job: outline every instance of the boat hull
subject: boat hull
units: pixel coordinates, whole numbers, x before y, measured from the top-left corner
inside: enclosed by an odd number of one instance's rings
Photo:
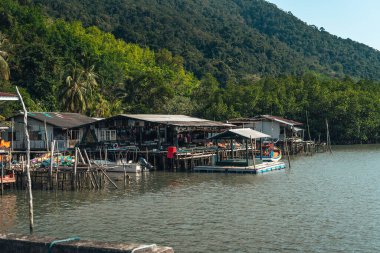
[[[130,163],[128,164],[118,165],[110,167],[105,170],[108,172],[117,172],[122,173],[120,172],[134,173],[138,173],[142,172],[142,168],[140,164],[136,163]]]

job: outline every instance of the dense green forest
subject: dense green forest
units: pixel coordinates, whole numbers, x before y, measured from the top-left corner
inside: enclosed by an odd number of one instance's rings
[[[350,76],[360,78],[380,80],[380,52],[367,46],[348,39],[342,39],[330,34],[322,28],[307,24],[289,13],[282,11],[274,5],[263,0],[106,0],[33,0],[31,1],[42,6],[50,15],[71,21],[81,20],[86,27],[94,25],[128,42],[136,43],[143,47],[148,46],[154,50],[166,48],[176,55],[182,56],[185,60],[186,69],[195,73],[199,79],[206,73],[210,73],[214,76],[223,84],[232,79],[241,79],[246,75],[255,74],[260,76],[299,75],[311,70],[323,74],[334,77]]]
[[[329,120],[332,140],[337,143],[377,142],[380,137],[380,85],[379,81],[359,80],[357,75],[351,77],[334,78],[305,65],[305,69],[313,71],[283,73],[259,73],[248,68],[240,73],[237,68],[231,75],[221,79],[219,74],[199,65],[192,70],[190,62],[195,59],[164,48],[125,42],[94,26],[83,26],[79,21],[68,21],[49,17],[39,8],[26,1],[2,0],[0,4],[0,91],[14,91],[15,84],[20,87],[29,109],[33,111],[68,111],[85,113],[92,116],[105,117],[121,113],[163,113],[191,115],[218,120],[266,114],[282,116],[306,122],[306,111],[309,116],[311,138],[325,138],[325,119]],[[0,114],[5,117],[20,109],[17,103],[8,103],[0,107]],[[280,39],[263,38],[271,43],[278,43],[289,49]],[[74,13],[81,9],[77,5],[71,14],[73,19],[81,18]],[[297,62],[288,61],[289,67],[296,69]],[[213,1],[198,1],[199,5],[204,3],[217,4]],[[224,1],[234,6],[238,1]],[[143,35],[136,34],[136,42]],[[99,22],[100,27],[104,28],[105,23]],[[278,44],[273,44],[273,48],[279,49]],[[278,64],[268,60],[267,64]],[[235,60],[235,56],[230,54],[231,59]],[[215,58],[225,64],[224,60]],[[323,69],[319,62],[318,68]],[[246,1],[239,1],[242,5]],[[119,8],[113,10],[118,13]],[[204,71],[197,71],[198,67]]]

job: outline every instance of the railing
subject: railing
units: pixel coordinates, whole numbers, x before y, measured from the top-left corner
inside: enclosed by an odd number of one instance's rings
[[[58,146],[58,150],[61,151],[65,150],[68,148],[74,148],[75,146],[79,141],[80,140],[56,140],[56,149]],[[42,140],[31,140],[30,142],[30,146],[31,150],[46,150],[46,141]],[[12,145],[13,149],[19,150],[26,149],[26,141],[14,141]],[[49,150],[51,147],[51,143],[49,143]]]

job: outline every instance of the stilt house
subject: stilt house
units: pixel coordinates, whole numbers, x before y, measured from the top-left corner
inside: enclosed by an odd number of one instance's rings
[[[270,135],[273,139],[284,140],[284,133],[286,134],[286,138],[297,138],[303,140],[304,138],[304,131],[301,127],[303,123],[277,116],[267,115],[261,115],[251,118],[242,118],[229,120],[228,122],[232,124],[236,125],[240,127],[251,128],[257,131]]]
[[[85,146],[99,146],[114,147],[133,146],[150,149],[165,149],[169,146],[187,147],[203,145],[207,142],[207,138],[215,134],[235,126],[231,124],[213,121],[182,115],[137,114],[122,114],[116,116],[87,124],[81,127],[84,134],[81,144]]]
[[[55,139],[59,150],[62,150],[74,147],[80,140],[83,134],[81,129],[77,128],[77,126],[94,122],[96,119],[77,113],[49,112],[28,112],[28,127],[30,140],[31,150],[45,150],[49,149],[50,143]],[[24,131],[24,123],[23,118],[25,114],[21,113],[8,119],[11,123],[7,131],[3,132],[3,139],[7,141],[11,141],[12,148],[16,150],[26,150],[26,143]]]

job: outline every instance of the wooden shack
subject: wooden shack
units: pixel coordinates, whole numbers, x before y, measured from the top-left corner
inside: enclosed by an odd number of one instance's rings
[[[274,139],[280,140],[284,140],[284,131],[287,138],[296,138],[302,140],[304,139],[304,131],[301,127],[303,123],[277,116],[267,115],[261,115],[251,118],[244,118],[232,119],[227,122],[236,125],[240,127],[251,128],[257,131],[270,135]]]
[[[182,115],[139,114],[121,114],[116,116],[94,122],[81,126],[82,131],[84,134],[81,144],[84,146],[104,146],[111,147],[134,146],[146,149],[165,149],[169,146],[185,147],[200,146],[205,145],[208,137],[210,137],[214,134],[219,133],[234,126],[235,125]]]
[[[77,126],[94,122],[96,119],[77,113],[49,112],[28,112],[28,126],[30,139],[31,149],[36,151],[47,150],[52,140],[56,140],[59,150],[63,150],[74,147],[80,140],[83,134],[81,129],[77,128]],[[11,146],[13,150],[19,150],[21,151],[26,149],[26,143],[24,131],[23,112],[7,119],[10,123],[10,127],[2,133],[2,138],[7,141],[11,141]]]

